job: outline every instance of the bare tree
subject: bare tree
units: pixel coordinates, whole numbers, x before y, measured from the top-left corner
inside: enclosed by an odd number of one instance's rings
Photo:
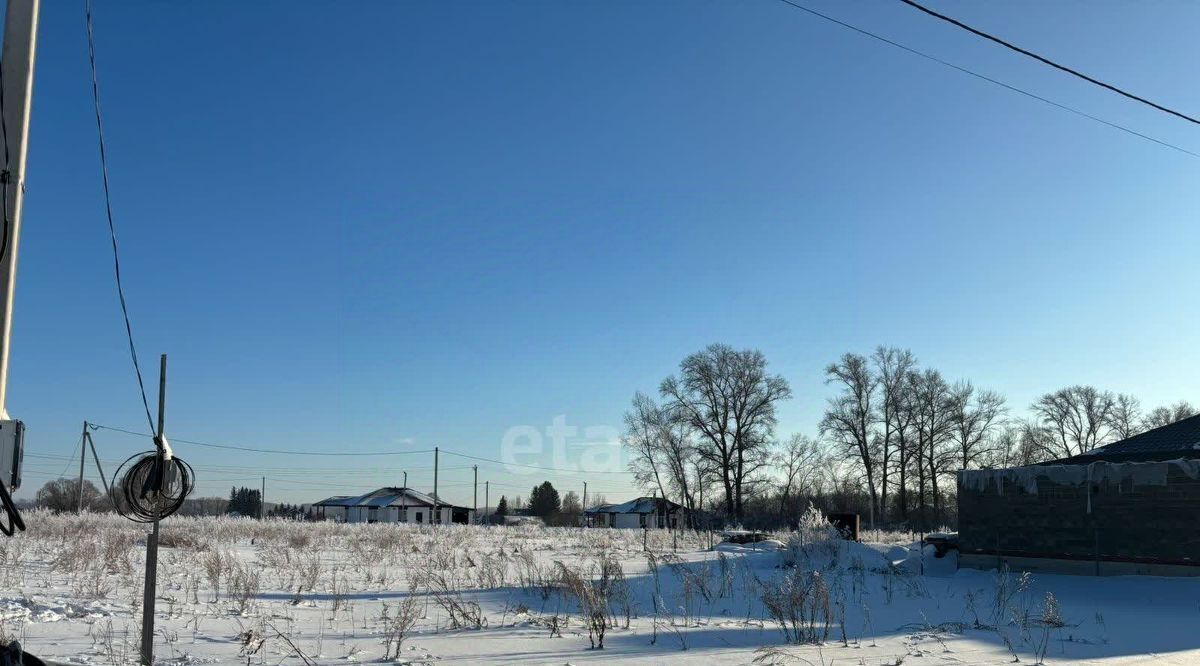
[[[1147,430],[1164,426],[1195,415],[1200,412],[1197,408],[1186,401],[1181,401],[1173,405],[1156,408],[1147,414],[1142,426]]]
[[[1109,426],[1118,439],[1126,439],[1142,431],[1140,401],[1132,395],[1123,393],[1115,395],[1109,419]]]
[[[634,396],[632,407],[624,416],[626,431],[621,440],[630,453],[628,467],[637,485],[644,488],[656,488],[662,498],[669,498],[664,481],[662,450],[664,432],[669,431],[668,413],[657,406],[653,399],[638,391]]]
[[[949,437],[957,450],[959,469],[966,469],[977,466],[991,454],[991,436],[1002,423],[1006,410],[1004,397],[992,391],[977,391],[970,382],[959,382],[954,385],[949,394],[949,404],[951,422],[949,430]]]
[[[864,475],[870,500],[870,521],[873,529],[874,518],[879,506],[878,478],[881,474],[878,443],[872,436],[872,429],[875,422],[878,379],[871,371],[867,359],[860,355],[847,353],[836,363],[830,365],[826,368],[827,382],[838,385],[841,389],[838,395],[828,399],[828,404],[820,425],[821,433],[831,438],[834,444],[847,456],[857,461]]]
[[[882,432],[878,437],[880,457],[879,506],[881,518],[886,518],[889,480],[892,468],[893,444],[897,438],[903,439],[901,424],[896,422],[903,410],[902,400],[905,398],[908,373],[915,367],[916,361],[911,351],[890,347],[879,346],[871,357],[881,393],[879,400],[879,420]],[[901,452],[899,457],[904,458],[905,454]],[[902,479],[905,473],[901,472]]]
[[[941,518],[941,494],[939,488],[939,480],[945,473],[954,458],[952,449],[947,446],[949,435],[954,423],[952,400],[949,386],[937,370],[928,369],[924,371],[910,373],[916,407],[914,422],[918,453],[916,463],[916,470],[918,474],[918,494],[922,529],[929,528],[929,517],[927,513],[926,491],[927,485],[932,497],[933,519],[938,522]]]
[[[822,453],[818,443],[807,436],[796,433],[782,446],[775,460],[781,476],[781,483],[779,503],[779,513],[782,521],[786,522],[785,517],[788,504],[794,493],[802,495],[813,490],[814,482],[821,473],[822,463]]]
[[[59,478],[54,480],[48,481],[37,491],[34,502],[36,506],[49,509],[55,513],[76,511],[79,505],[79,491],[80,487],[78,479]],[[83,480],[83,507],[90,511],[97,511],[107,508],[107,502],[105,498],[91,481]]]
[[[1105,442],[1111,430],[1110,425],[1115,396],[1110,392],[1100,390],[1090,386],[1075,385],[1042,396],[1030,407],[1043,427],[1047,428],[1053,435],[1053,452],[1063,457],[1085,454]]]
[[[691,427],[700,441],[698,453],[717,468],[724,486],[727,515],[741,522],[744,496],[756,475],[768,462],[767,449],[776,423],[775,404],[792,396],[790,386],[782,376],[768,374],[765,356],[758,350],[737,351],[727,345],[715,344],[681,361],[679,377],[669,377],[661,383],[660,392],[671,412]]]

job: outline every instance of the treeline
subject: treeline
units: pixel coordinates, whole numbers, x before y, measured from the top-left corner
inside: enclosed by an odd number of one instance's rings
[[[639,486],[684,505],[692,516],[719,513],[726,523],[757,527],[789,525],[810,502],[823,509],[861,513],[865,523],[886,524],[926,530],[955,521],[954,474],[961,469],[1026,465],[1085,453],[1101,445],[1197,414],[1196,408],[1186,401],[1145,411],[1136,397],[1085,386],[1071,386],[1039,396],[1025,412],[1017,415],[1002,395],[965,380],[949,381],[936,369],[921,366],[911,351],[881,346],[868,356],[848,352],[825,369],[824,380],[832,389],[815,436],[796,434],[780,438],[775,431],[777,405],[793,396],[787,380],[768,372],[765,357],[757,350],[737,351],[726,345],[713,345],[682,360],[679,373],[660,383],[657,400],[639,391],[625,417],[624,443],[630,456],[629,468]]]

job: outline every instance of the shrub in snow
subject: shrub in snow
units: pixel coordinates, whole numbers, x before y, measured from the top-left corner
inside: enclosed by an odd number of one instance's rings
[[[781,552],[783,565],[789,567],[820,568],[831,568],[836,565],[844,539],[836,527],[829,523],[820,511],[811,504],[800,520],[797,530],[789,535],[785,550]]]

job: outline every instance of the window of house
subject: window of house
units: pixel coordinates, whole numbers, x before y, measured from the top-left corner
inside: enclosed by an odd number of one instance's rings
[[[647,514],[639,514],[639,526],[643,528],[647,526]]]
[[[424,514],[422,512],[418,511],[417,513],[416,511],[416,522],[419,523],[423,523]]]

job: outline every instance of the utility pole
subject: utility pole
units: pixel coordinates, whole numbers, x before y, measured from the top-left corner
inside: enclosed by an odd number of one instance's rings
[[[141,665],[146,666],[153,666],[153,646],[155,611],[157,560],[158,546],[160,530],[160,522],[157,517],[153,521],[153,531],[147,535],[146,567],[144,585],[142,634],[141,649]],[[165,481],[166,465],[163,437],[165,428],[165,409],[167,362],[167,357],[164,353],[160,358],[160,371],[158,417],[155,441],[156,446],[160,488],[156,489],[159,494]]]
[[[488,524],[490,524],[490,480],[485,482],[485,511],[488,511],[489,521],[488,519]]]
[[[585,526],[588,522],[586,517],[587,515],[587,483],[585,480],[583,483],[583,491],[582,510],[581,521]]]
[[[435,447],[434,483],[433,493],[434,501],[434,514],[432,524],[440,524],[440,511],[438,493],[438,471],[439,447]]]
[[[80,448],[80,461],[78,483],[78,495],[77,514],[81,514],[83,509],[84,500],[83,495],[83,491],[85,456],[87,451],[88,435],[88,424],[86,420],[83,423],[83,430],[81,435]]]
[[[407,522],[407,506],[406,502],[407,496],[407,471],[403,471],[403,476],[404,478],[401,499],[402,504],[400,509],[403,522]]]
[[[262,478],[262,483],[260,495],[260,516],[259,514],[260,521],[265,519],[265,474]]]
[[[25,186],[25,175],[39,7],[39,0],[8,0],[4,25],[3,51],[0,69],[3,73],[3,87],[0,96],[3,101],[4,154],[6,161],[0,173],[0,184],[2,188],[3,214],[0,247],[4,254],[0,258],[0,367],[0,419],[9,419],[6,407],[14,292]]]
[[[473,469],[474,476],[473,489],[474,520],[477,524],[479,518],[477,497],[478,475],[478,466],[474,464]]]

